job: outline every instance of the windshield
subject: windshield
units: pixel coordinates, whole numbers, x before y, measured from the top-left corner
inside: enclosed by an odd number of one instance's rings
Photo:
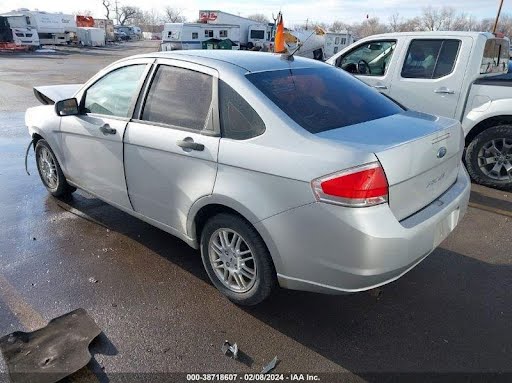
[[[250,74],[246,75],[249,80],[273,102],[300,126],[312,133],[316,133],[386,117],[404,111],[401,107],[352,76],[336,68],[327,66],[323,68],[310,68],[270,71]]]

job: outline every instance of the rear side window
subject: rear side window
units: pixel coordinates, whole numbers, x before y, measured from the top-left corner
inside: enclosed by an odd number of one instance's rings
[[[438,40],[417,39],[411,41],[402,70],[401,77],[406,78],[437,79],[445,76],[449,74],[453,71],[460,47],[461,41],[452,39]]]
[[[211,107],[212,95],[212,77],[208,75],[190,70],[176,67],[160,65],[153,80],[145,103],[141,118],[142,120],[165,124],[188,129],[201,130],[205,127],[207,117]]]
[[[230,138],[238,140],[242,140],[255,137],[264,133],[265,129],[264,123],[257,113],[238,93],[223,81],[219,81],[219,106],[222,137]]]
[[[361,81],[335,67],[326,66],[322,68],[310,68],[270,71],[245,75],[255,86],[300,126],[312,133],[316,133],[386,117],[404,111],[401,107],[372,89]]]

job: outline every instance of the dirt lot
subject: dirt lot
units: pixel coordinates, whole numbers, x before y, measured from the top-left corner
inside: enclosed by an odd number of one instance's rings
[[[84,50],[70,49],[54,54],[0,55],[0,223],[0,336],[16,330],[35,330],[52,318],[79,307],[85,308],[104,332],[92,345],[93,361],[69,380],[75,382],[115,382],[123,378],[144,381],[132,373],[145,373],[150,382],[158,376],[170,381],[184,377],[173,373],[196,372],[257,372],[276,355],[280,361],[275,372],[322,373],[321,380],[372,381],[388,378],[388,373],[399,373],[401,377],[427,378],[431,372],[454,373],[443,376],[451,381],[468,377],[481,379],[492,378],[505,381],[512,376],[512,194],[474,186],[468,214],[452,236],[421,264],[401,279],[383,288],[379,297],[366,293],[343,296],[330,296],[280,290],[264,305],[248,309],[235,306],[221,296],[209,282],[197,252],[179,240],[79,191],[71,201],[60,201],[49,196],[38,178],[33,155],[29,159],[30,177],[24,171],[24,151],[29,140],[23,121],[25,107],[39,104],[32,94],[32,86],[84,82],[99,69],[121,57],[157,49],[156,43],[140,42],[108,48]],[[223,356],[220,348],[225,339],[236,342],[246,355],[240,362]],[[0,362],[0,381],[7,380],[5,365]]]

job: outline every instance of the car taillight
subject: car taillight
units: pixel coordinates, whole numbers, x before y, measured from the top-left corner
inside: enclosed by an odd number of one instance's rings
[[[313,180],[311,184],[315,195],[318,201],[352,207],[366,207],[384,203],[388,201],[388,194],[389,186],[383,169],[380,163],[376,162],[352,168]]]

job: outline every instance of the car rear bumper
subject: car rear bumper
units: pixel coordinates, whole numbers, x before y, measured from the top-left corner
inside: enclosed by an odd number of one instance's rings
[[[287,211],[259,222],[256,226],[268,244],[276,265],[280,285],[285,288],[330,293],[346,293],[367,290],[394,281],[414,267],[433,251],[455,228],[466,212],[470,193],[470,181],[466,171],[461,164],[456,182],[443,195],[415,214],[401,221],[397,220],[387,204],[366,208],[346,208],[318,202],[310,204]]]

